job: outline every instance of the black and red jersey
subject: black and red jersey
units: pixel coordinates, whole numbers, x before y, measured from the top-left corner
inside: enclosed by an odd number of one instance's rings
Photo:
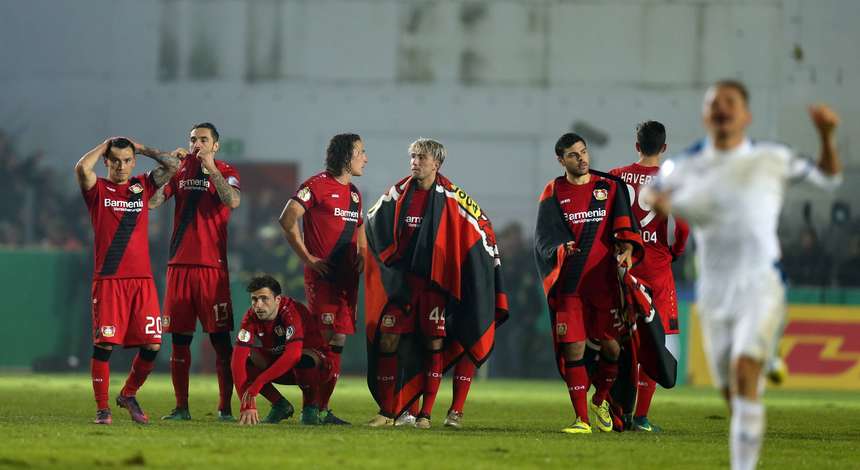
[[[610,293],[617,296],[617,263],[614,256],[614,240],[612,230],[612,220],[616,208],[614,204],[619,186],[615,181],[592,175],[589,182],[581,185],[574,185],[562,177],[557,180],[555,196],[561,209],[563,218],[573,235],[575,242],[575,248],[587,254],[581,265],[570,261],[566,261],[561,274],[568,280],[578,279],[578,286],[564,283],[563,292],[592,293]]]
[[[321,172],[302,183],[292,199],[303,206],[306,212],[303,217],[304,242],[310,254],[335,264],[343,263],[351,267],[357,248],[358,227],[362,226],[362,203],[359,191],[353,184],[341,184],[329,172]]]
[[[150,174],[133,176],[127,183],[118,184],[104,178],[98,178],[95,185],[88,190],[82,190],[94,231],[94,254],[95,260],[94,279],[141,278],[152,278],[149,250],[148,225],[148,201],[157,189]]]
[[[227,270],[227,227],[232,210],[222,202],[214,185],[199,159],[191,155],[183,160],[179,169],[164,189],[165,198],[175,197],[174,221],[169,254],[169,265],[193,265],[204,266]],[[236,169],[223,161],[215,160],[216,165],[228,184],[235,188],[240,189],[239,175]]]
[[[273,320],[260,320],[251,307],[247,310],[241,324],[237,337],[236,345],[258,348],[267,353],[274,355],[279,355],[284,352],[285,345],[289,342],[304,340],[303,317],[310,315],[305,306],[288,297],[282,297],[280,303],[277,314]]]

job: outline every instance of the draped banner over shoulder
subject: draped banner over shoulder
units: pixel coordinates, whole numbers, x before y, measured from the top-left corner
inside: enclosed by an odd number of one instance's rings
[[[449,299],[446,309],[445,370],[465,355],[478,366],[484,363],[493,349],[495,328],[508,317],[508,303],[501,276],[500,260],[494,232],[491,223],[481,208],[468,194],[439,173],[428,198],[422,224],[412,237],[413,250],[399,250],[400,235],[404,225],[404,215],[417,182],[410,176],[393,185],[367,212],[366,226],[368,249],[366,258],[366,327],[368,359],[368,386],[375,399],[379,402],[376,379],[379,344],[379,320],[388,303],[406,304],[411,296],[405,278],[406,272],[422,277],[447,294]],[[397,353],[398,365],[395,389],[395,413],[399,413],[419,397],[423,386],[423,341],[419,334],[405,334],[400,337]],[[403,259],[403,251],[411,253],[410,259]]]
[[[556,195],[556,184],[566,176],[561,176],[547,183],[540,197],[538,216],[535,231],[535,259],[550,312],[550,321],[554,323],[556,311],[555,296],[564,263],[568,262],[573,263],[581,262],[589,256],[591,245],[575,239],[573,233],[564,218],[563,212]],[[605,186],[606,190],[612,185],[619,185],[612,200],[600,200],[593,197],[592,208],[596,204],[609,205],[607,212],[611,214],[608,219],[587,222],[583,228],[583,233],[597,230],[597,226],[604,223],[610,224],[608,228],[615,242],[628,242],[634,245],[633,260],[634,264],[638,263],[644,254],[641,236],[634,220],[631,216],[630,205],[625,185],[616,177],[592,170],[592,178],[597,178],[596,187]],[[557,336],[553,333],[554,350],[558,359],[559,371],[564,376],[558,345],[556,343]],[[563,245],[574,240],[579,251],[572,254],[567,254]],[[565,280],[576,285],[579,280]]]

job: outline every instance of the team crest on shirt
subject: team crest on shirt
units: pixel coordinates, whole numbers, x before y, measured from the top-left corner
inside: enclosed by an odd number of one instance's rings
[[[291,325],[287,327],[285,334],[285,338],[288,339],[289,339],[294,335],[295,331],[293,326]]]
[[[311,192],[309,188],[310,187],[304,187],[299,191],[297,195],[299,199],[305,202],[309,201],[311,197]]]
[[[282,326],[278,325],[276,326],[275,326],[273,330],[276,335],[279,336],[284,336],[285,332],[284,328]]]
[[[564,336],[567,332],[568,328],[566,323],[558,323],[556,326],[556,330],[557,334],[559,337]]]
[[[139,194],[143,191],[143,187],[141,184],[137,183],[129,187],[129,191],[135,194]]]
[[[115,327],[113,326],[105,326],[101,327],[101,336],[108,338],[114,337],[115,335]]]
[[[595,189],[593,192],[593,196],[595,200],[602,201],[607,199],[608,195],[608,191],[605,189]]]
[[[322,313],[321,318],[322,323],[326,325],[332,325],[334,322],[334,315],[331,313]]]
[[[359,197],[358,193],[354,192],[351,192],[351,196],[352,200],[354,203],[358,203],[359,201]]]
[[[244,329],[240,329],[238,333],[238,339],[240,342],[244,342],[246,343],[250,341],[251,337],[251,336],[250,332]]]
[[[170,316],[165,315],[163,318],[162,324],[163,328],[169,328],[171,320],[170,321]]]
[[[382,317],[382,325],[385,327],[390,328],[394,326],[396,322],[394,315],[388,314],[387,314]]]

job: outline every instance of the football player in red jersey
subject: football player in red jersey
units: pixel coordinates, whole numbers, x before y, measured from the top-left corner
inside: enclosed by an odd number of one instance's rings
[[[75,166],[75,173],[89,212],[94,231],[94,250],[95,264],[92,289],[93,353],[91,364],[92,381],[97,407],[96,424],[111,424],[112,418],[108,402],[110,373],[109,360],[113,346],[140,347],[129,375],[116,401],[118,406],[127,409],[135,423],[148,424],[148,418],[136,400],[136,393],[152,370],[161,340],[161,321],[157,296],[150,265],[148,229],[148,202],[158,187],[168,181],[179,167],[179,151],[168,154],[120,137],[108,139],[85,154]],[[159,167],[147,174],[131,175],[136,163],[136,154],[146,155],[159,163]],[[106,179],[98,177],[94,168],[101,158],[109,173]]]
[[[240,189],[239,174],[233,166],[215,158],[220,146],[218,129],[212,124],[205,121],[192,127],[189,138],[189,158],[184,158],[176,174],[150,201],[150,208],[157,207],[170,197],[175,197],[174,223],[170,246],[164,309],[164,330],[172,334],[171,373],[176,402],[174,410],[161,419],[178,420],[191,420],[188,397],[191,356],[190,347],[198,318],[216,353],[216,370],[219,388],[218,420],[233,421],[231,402],[233,386],[230,365],[232,350],[229,332],[234,328],[227,262],[227,227],[232,211],[240,205]]]
[[[320,387],[333,380],[333,374],[330,350],[317,316],[311,314],[305,306],[291,298],[281,295],[281,285],[269,275],[254,277],[246,289],[250,293],[251,305],[241,323],[232,357],[232,368],[237,390],[242,402],[239,424],[252,425],[261,422],[274,424],[293,415],[293,407],[271,384],[297,384],[303,390],[303,404],[302,424],[321,424],[318,412]],[[260,393],[273,404],[269,415],[261,421],[256,409],[255,398]]]
[[[347,336],[355,333],[355,313],[359,276],[363,269],[366,240],[363,229],[361,196],[351,177],[361,176],[368,161],[363,142],[358,134],[339,134],[331,138],[326,151],[325,170],[306,180],[286,205],[279,219],[289,244],[305,264],[305,289],[308,305],[312,314],[318,316],[331,347],[331,355],[334,366],[334,379],[321,388],[320,413],[323,424],[349,424],[333,415],[328,403],[340,372],[341,355]],[[298,219],[302,219],[303,231],[299,230]]]
[[[614,180],[590,173],[590,157],[585,140],[577,134],[569,133],[560,137],[555,146],[556,156],[565,173],[547,184],[541,197],[535,237],[536,259],[550,309],[554,339],[560,370],[567,385],[576,417],[575,422],[562,431],[573,434],[592,432],[588,416],[589,408],[596,416],[598,430],[606,432],[612,431],[612,422],[607,397],[617,377],[620,346],[617,339],[622,332],[617,328],[615,317],[620,307],[617,267],[622,266],[631,267],[642,254],[641,239],[632,222],[630,208],[623,193],[626,189]],[[587,337],[601,341],[601,355],[598,369],[593,379],[596,390],[590,403],[587,399],[589,380],[583,358]]]
[[[656,176],[660,167],[661,157],[666,151],[666,128],[658,121],[646,121],[637,125],[635,147],[639,157],[638,161],[630,165],[613,169],[610,173],[622,179],[626,184],[632,206],[633,215],[641,228],[645,251],[645,256],[642,262],[631,270],[632,274],[645,281],[652,290],[653,303],[662,321],[666,335],[677,335],[679,331],[677,298],[671,263],[683,253],[690,230],[686,223],[671,216],[659,216],[651,207],[642,191]],[[660,428],[650,423],[647,416],[651,401],[656,389],[656,382],[640,369],[636,407],[632,417],[628,415],[623,418],[634,430],[659,432]],[[678,352],[677,341],[667,343],[677,345],[670,350],[677,356]]]

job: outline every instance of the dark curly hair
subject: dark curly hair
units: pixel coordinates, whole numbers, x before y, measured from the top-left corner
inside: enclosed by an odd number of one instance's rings
[[[341,175],[349,166],[355,142],[362,140],[358,134],[348,133],[336,135],[330,139],[326,152],[325,166],[327,171],[335,176]]]

